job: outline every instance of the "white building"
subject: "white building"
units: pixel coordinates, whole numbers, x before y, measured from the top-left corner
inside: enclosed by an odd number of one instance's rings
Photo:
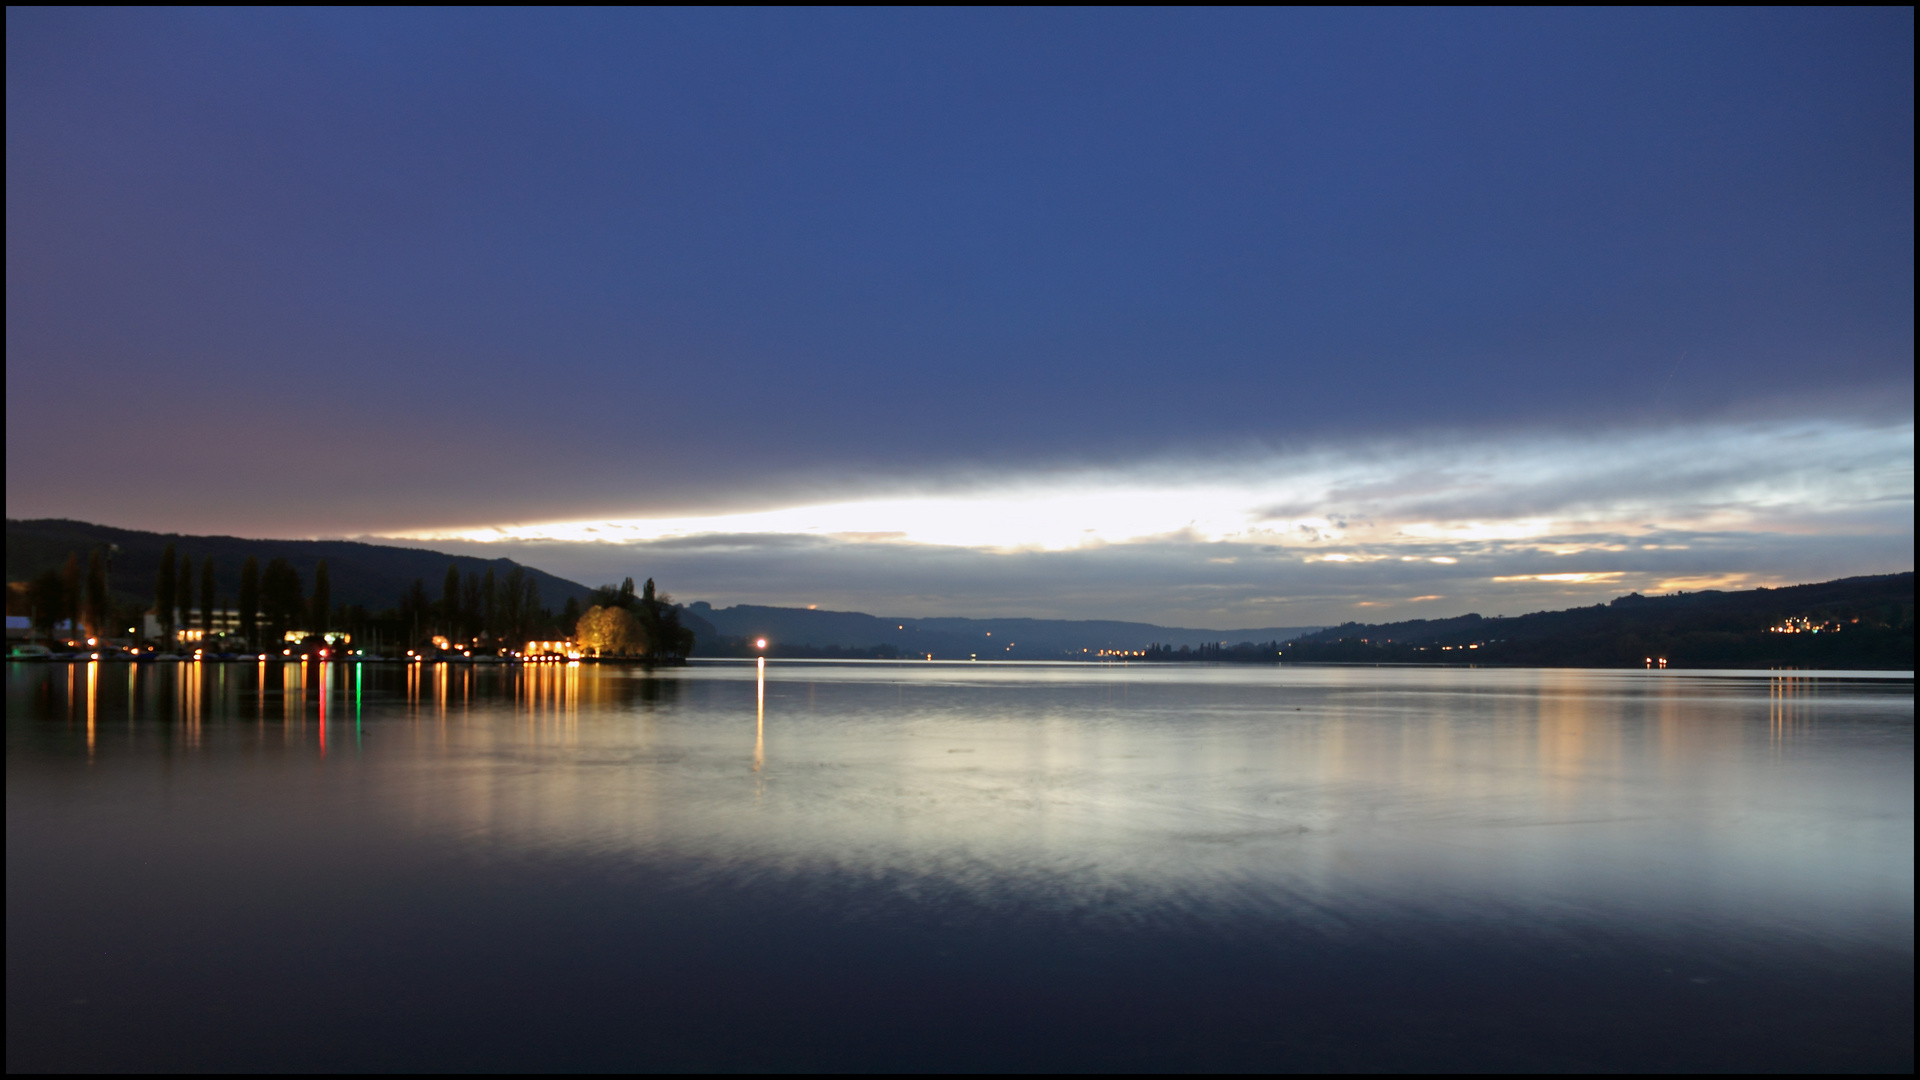
[[[240,613],[238,609],[226,608],[217,608],[212,611],[212,631],[214,635],[237,634],[240,628]],[[176,626],[175,637],[178,642],[189,643],[201,641],[207,636],[203,629],[202,612],[193,610],[188,619]],[[142,631],[145,637],[155,640],[161,636],[162,628],[156,612],[150,611],[143,615]]]

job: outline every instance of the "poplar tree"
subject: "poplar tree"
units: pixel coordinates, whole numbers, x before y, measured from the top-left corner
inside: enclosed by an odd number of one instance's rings
[[[173,543],[167,543],[161,557],[155,593],[155,610],[162,640],[171,648],[175,640],[174,627],[176,553]]]
[[[304,589],[298,573],[284,557],[271,560],[263,572],[261,586],[263,605],[268,624],[268,634],[274,643],[283,643],[287,630],[300,628],[291,625],[303,615]]]
[[[315,571],[314,588],[310,608],[310,629],[312,633],[323,635],[328,631],[331,611],[330,594],[330,578],[326,559],[320,559]]]
[[[90,637],[104,638],[109,604],[107,592],[105,563],[101,549],[97,548],[90,554],[87,571],[84,617]]]
[[[240,631],[251,647],[257,645],[258,615],[260,596],[260,569],[257,557],[250,555],[244,560],[238,592]]]
[[[460,638],[469,639],[477,634],[481,608],[481,582],[479,576],[472,572],[468,572],[462,581],[460,610],[461,620]]]
[[[423,579],[416,578],[403,599],[403,611],[411,608],[411,636],[408,643],[417,645],[422,642],[422,635],[423,620],[431,622],[432,614],[431,603]]]
[[[537,581],[530,573],[524,580],[521,608],[523,622],[520,636],[523,640],[532,637],[535,631],[542,629],[537,623],[543,622]]]
[[[192,562],[190,556],[180,559],[176,587],[176,600],[179,614],[178,623],[183,629],[189,629],[193,626],[192,611]]]
[[[214,626],[214,609],[216,597],[216,585],[213,556],[209,555],[204,558],[201,571],[200,591],[201,627],[204,636],[211,636]]]
[[[33,625],[47,641],[51,641],[54,629],[65,606],[65,600],[59,572],[49,567],[35,578],[30,589]]]
[[[492,638],[497,640],[499,636],[498,611],[495,576],[493,568],[489,567],[486,571],[481,584],[481,602],[482,606],[481,621],[482,632]]]
[[[461,576],[456,564],[450,564],[444,578],[441,608],[442,632],[450,638],[460,636],[457,625],[461,612]]]
[[[62,577],[64,613],[69,633],[79,634],[83,597],[83,573],[77,552],[70,552],[63,569]]]
[[[525,575],[524,569],[516,565],[507,574],[501,588],[504,636],[511,641],[524,641],[524,629],[527,615],[523,608],[523,598]]]

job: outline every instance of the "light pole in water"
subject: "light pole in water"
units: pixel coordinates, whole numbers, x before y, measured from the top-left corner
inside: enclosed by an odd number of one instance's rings
[[[765,685],[765,657],[763,653],[757,657],[756,726],[756,743],[753,768],[755,772],[760,772],[764,762],[764,707]],[[766,638],[757,638],[754,646],[763,652],[768,642]]]

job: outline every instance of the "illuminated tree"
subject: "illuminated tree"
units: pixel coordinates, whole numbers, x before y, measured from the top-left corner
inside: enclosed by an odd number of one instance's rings
[[[638,619],[623,608],[596,605],[581,616],[575,631],[575,641],[601,656],[641,654],[646,651],[645,633]]]

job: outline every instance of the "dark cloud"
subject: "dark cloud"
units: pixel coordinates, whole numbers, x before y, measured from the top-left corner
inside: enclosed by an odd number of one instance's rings
[[[815,501],[852,489],[1338,445],[1348,448],[1425,432],[1675,425],[1745,416],[1911,419],[1913,35],[1911,9],[871,12],[27,8],[8,11],[8,513],[76,515],[129,525],[293,535],[678,513]],[[1406,491],[1356,479],[1332,510],[1358,516]],[[1435,474],[1435,498],[1457,508],[1475,498],[1473,474]],[[1509,488],[1486,499],[1489,514],[1570,496]]]

